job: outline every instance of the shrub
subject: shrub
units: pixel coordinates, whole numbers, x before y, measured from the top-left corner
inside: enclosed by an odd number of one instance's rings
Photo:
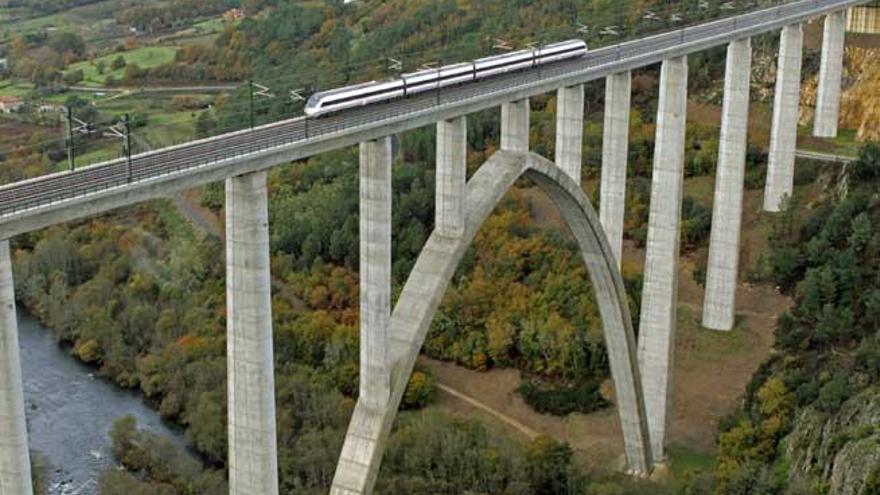
[[[712,211],[697,202],[689,196],[684,198],[682,206],[682,241],[684,246],[690,249],[696,248],[707,239],[710,234]]]
[[[838,375],[833,378],[824,384],[820,390],[816,405],[821,410],[827,412],[832,412],[839,408],[849,395],[849,385],[846,377],[842,375]]]
[[[84,74],[82,70],[78,69],[67,74],[63,76],[64,82],[69,85],[74,85],[80,82],[84,79]]]
[[[432,401],[435,391],[435,384],[433,378],[428,374],[416,370],[412,375],[410,379],[402,401],[402,407],[405,409],[420,409],[425,407]]]
[[[524,381],[516,390],[523,398],[525,402],[540,413],[547,413],[562,416],[573,412],[590,413],[610,405],[602,396],[600,392],[600,383],[596,381],[572,385],[555,385],[534,381]]]
[[[127,64],[125,58],[121,55],[120,55],[112,62],[111,67],[113,70],[117,70],[125,68]]]

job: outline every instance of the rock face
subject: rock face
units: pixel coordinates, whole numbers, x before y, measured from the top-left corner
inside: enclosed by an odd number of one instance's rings
[[[790,476],[796,478],[805,476],[818,482],[827,489],[828,495],[866,495],[869,491],[869,480],[875,480],[880,471],[880,389],[867,390],[846,401],[838,411],[829,414],[810,408],[797,417],[795,430],[788,437],[787,455],[791,461]]]

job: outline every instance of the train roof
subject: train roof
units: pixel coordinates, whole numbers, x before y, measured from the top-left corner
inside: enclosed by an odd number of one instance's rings
[[[374,80],[357,84],[315,93],[323,97],[332,96],[339,94],[357,90],[367,87],[372,87],[381,84],[387,84],[400,83],[400,79],[387,79],[383,80]]]

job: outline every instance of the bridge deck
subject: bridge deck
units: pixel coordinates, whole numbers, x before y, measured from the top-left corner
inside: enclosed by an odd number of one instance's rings
[[[654,64],[665,58],[684,55],[727,43],[736,39],[776,30],[787,25],[862,3],[867,0],[803,0],[593,50],[586,57],[419,96],[352,110],[318,119],[297,118],[175,146],[134,156],[130,165],[123,159],[104,163],[74,171],[52,174],[0,187],[0,239],[60,222],[80,218],[149,199],[166,196],[183,189],[270,167],[330,150],[500,105],[505,102],[548,92],[560,87],[583,83],[623,71]]]

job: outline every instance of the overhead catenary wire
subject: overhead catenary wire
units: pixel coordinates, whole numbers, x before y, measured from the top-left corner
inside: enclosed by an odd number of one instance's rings
[[[224,105],[219,109],[224,113],[221,115],[227,119],[239,116],[244,112],[239,112],[238,104],[234,103]],[[381,61],[383,68],[388,58],[383,58],[360,62],[349,65],[346,70],[351,70],[351,67],[368,67]],[[303,80],[303,74],[288,76],[280,76],[266,80],[270,83],[292,81],[295,77],[298,82]],[[433,54],[444,53],[448,50],[448,46],[440,46],[442,47],[410,53],[428,54],[433,58]],[[233,123],[227,126],[215,128],[214,133],[221,133],[230,130],[238,129],[246,127],[245,125],[237,125]],[[33,143],[29,145],[32,148],[36,148],[46,143],[57,143],[64,140],[63,138],[59,140],[51,139],[44,142]],[[159,130],[166,128],[174,127],[179,128],[179,125],[173,124],[156,126],[150,126],[151,131]],[[630,30],[642,24],[642,17],[637,17],[637,23],[629,27]],[[665,5],[663,13],[672,11],[672,5]],[[310,74],[316,77],[320,72],[317,68]],[[280,116],[286,116],[283,111]],[[260,109],[265,111],[265,106]],[[290,116],[294,116],[292,110]],[[372,67],[379,70],[379,67]]]

